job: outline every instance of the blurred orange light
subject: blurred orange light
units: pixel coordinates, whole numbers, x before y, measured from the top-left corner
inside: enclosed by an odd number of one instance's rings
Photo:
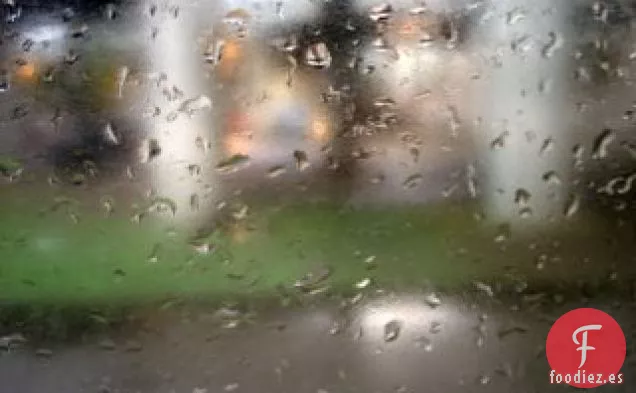
[[[421,29],[421,25],[420,21],[410,18],[399,24],[399,31],[398,29],[400,35],[406,37],[411,37],[415,36],[419,33]]]
[[[221,51],[221,60],[219,66],[219,72],[221,77],[226,79],[231,77],[235,74],[237,67],[238,63],[242,56],[242,48],[240,44],[236,41],[232,40],[225,43]]]
[[[236,41],[228,41],[224,46],[222,50],[222,61],[226,61],[233,62],[239,59],[241,55],[241,48],[240,44]]]
[[[16,72],[16,76],[18,79],[27,80],[31,80],[34,78],[35,74],[35,65],[32,63],[27,63],[17,68]]]
[[[311,129],[311,138],[319,142],[325,142],[329,135],[329,127],[326,119],[321,118],[317,118],[312,120]]]
[[[240,154],[243,155],[249,155],[252,145],[251,137],[247,136],[234,134],[231,134],[224,138],[224,146],[226,154],[231,156]]]

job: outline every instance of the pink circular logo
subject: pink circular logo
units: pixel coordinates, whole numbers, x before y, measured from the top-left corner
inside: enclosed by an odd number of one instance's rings
[[[580,308],[569,312],[560,317],[551,328],[547,337],[546,350],[547,359],[551,368],[550,377],[550,383],[566,384],[579,388],[592,388],[607,384],[619,384],[623,382],[623,376],[620,372],[626,356],[626,342],[624,334],[618,322],[605,312],[591,308]]]

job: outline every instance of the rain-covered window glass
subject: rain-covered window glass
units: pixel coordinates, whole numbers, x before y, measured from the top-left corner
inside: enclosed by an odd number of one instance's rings
[[[0,391],[10,393],[63,392],[270,393],[399,392],[560,392],[587,384],[609,392],[632,392],[636,384],[635,330],[636,278],[636,2],[627,0],[0,0]],[[571,323],[558,340],[546,338],[557,318],[580,307],[600,310],[618,322],[620,335],[590,316]],[[567,382],[555,356],[573,364],[571,372],[607,372],[600,381]]]

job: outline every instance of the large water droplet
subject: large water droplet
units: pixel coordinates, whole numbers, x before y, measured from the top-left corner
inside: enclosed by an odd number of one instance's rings
[[[403,187],[406,189],[412,189],[420,185],[423,180],[423,176],[420,174],[414,174],[410,176],[403,182]]]
[[[216,167],[217,171],[224,173],[233,173],[249,165],[250,160],[249,156],[241,154],[236,154],[218,163]]]
[[[415,343],[416,347],[424,349],[427,352],[432,352],[433,348],[432,340],[425,336],[420,336],[422,337],[417,338]]]
[[[327,46],[324,42],[321,42],[310,45],[305,52],[305,58],[306,64],[310,66],[315,68],[322,69],[330,67],[332,60],[331,54]]]
[[[390,18],[393,11],[392,6],[388,3],[384,3],[373,6],[369,10],[369,17],[372,21],[377,22],[384,21]]]
[[[615,139],[616,135],[611,129],[605,129],[595,138],[593,147],[592,156],[593,159],[605,159],[608,155],[608,148]]]
[[[498,136],[493,140],[491,141],[490,146],[492,150],[497,150],[501,149],[505,147],[506,140],[510,134],[509,131],[504,131]]]
[[[161,155],[162,150],[158,140],[152,138],[147,140],[141,145],[140,150],[140,161],[143,163],[147,163],[151,161]]]
[[[426,294],[424,297],[424,302],[430,307],[434,309],[438,307],[442,304],[440,297],[434,292],[433,292]]]
[[[0,93],[3,93],[9,91],[10,87],[10,83],[9,74],[7,70],[0,70]]]
[[[562,38],[558,33],[554,32],[550,32],[548,35],[548,41],[542,49],[542,56],[546,58],[551,58],[554,54],[562,45]]]
[[[106,143],[110,144],[111,145],[118,145],[121,143],[119,138],[116,134],[111,123],[109,122],[104,126],[103,131],[103,137]]]
[[[515,203],[521,207],[526,207],[529,203],[531,196],[530,192],[525,189],[521,188],[516,190],[515,195]]]
[[[561,185],[562,182],[560,177],[559,176],[556,171],[549,171],[545,173],[542,176],[543,181],[549,184],[550,185],[556,186]]]
[[[485,283],[479,281],[475,281],[473,284],[477,290],[478,290],[490,297],[494,297],[494,292],[491,286]]]
[[[520,8],[514,8],[513,10],[509,11],[506,15],[506,23],[509,25],[513,25],[525,19],[526,15],[526,11],[524,9]]]
[[[147,210],[149,212],[157,212],[159,213],[170,212],[172,216],[176,215],[177,207],[177,203],[173,200],[169,198],[165,197],[155,197],[151,201]]]
[[[180,106],[179,111],[185,113],[190,116],[201,110],[208,109],[212,108],[212,100],[208,96],[204,95],[200,95],[190,99],[185,100]]]
[[[301,150],[297,150],[293,152],[293,155],[295,162],[297,170],[302,171],[306,170],[310,165],[308,158],[307,153]]]
[[[573,216],[578,212],[580,205],[580,198],[576,195],[571,195],[568,199],[565,206],[564,212],[565,218],[569,218]]]
[[[384,333],[383,337],[385,342],[390,342],[394,341],[399,338],[401,332],[402,326],[402,322],[398,320],[392,320],[384,325]]]
[[[540,156],[543,156],[554,148],[554,139],[550,137],[545,139],[542,144],[539,152]]]

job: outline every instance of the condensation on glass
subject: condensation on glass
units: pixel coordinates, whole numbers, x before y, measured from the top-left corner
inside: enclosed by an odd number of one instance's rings
[[[10,391],[189,392],[489,391],[558,391],[561,387],[550,384],[543,346],[550,324],[567,309],[596,306],[620,321],[628,342],[624,385],[607,386],[608,391],[631,391],[634,381],[632,308],[636,299],[633,187],[636,176],[635,99],[632,95],[636,65],[635,6],[632,1],[340,0],[197,0],[71,1],[1,0],[0,35],[0,380]]]

